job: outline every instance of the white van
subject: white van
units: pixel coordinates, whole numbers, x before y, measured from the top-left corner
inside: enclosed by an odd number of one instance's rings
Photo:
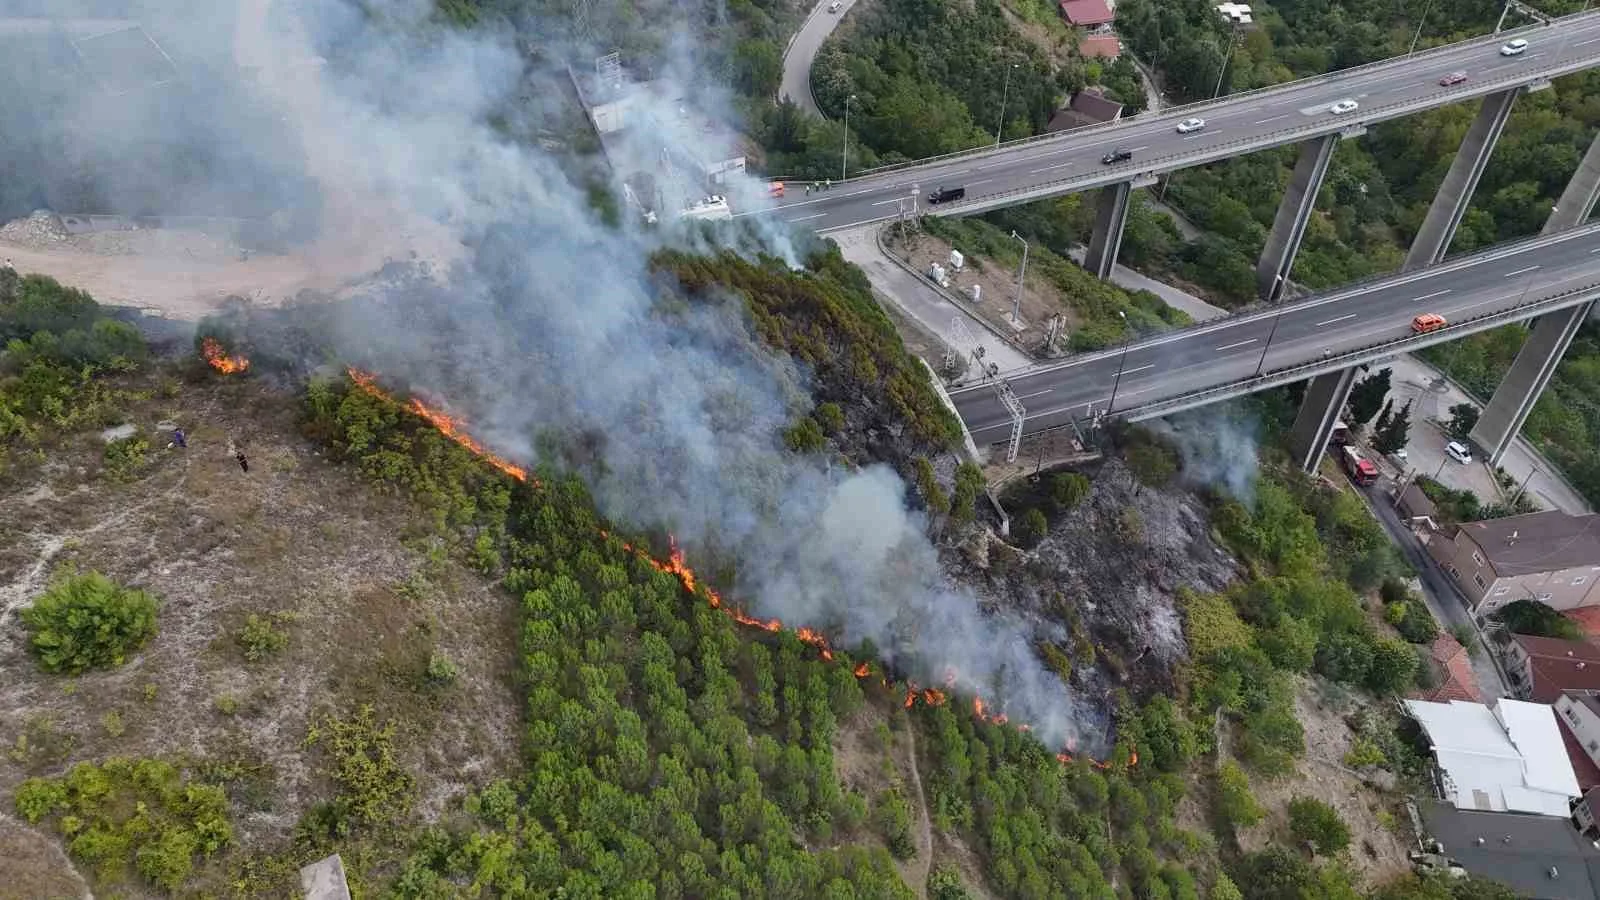
[[[1459,442],[1451,441],[1446,446],[1445,451],[1448,456],[1462,464],[1469,464],[1472,460],[1472,456],[1469,448]]]

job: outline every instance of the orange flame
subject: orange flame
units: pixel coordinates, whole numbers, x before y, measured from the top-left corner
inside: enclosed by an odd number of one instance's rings
[[[245,371],[249,365],[249,360],[243,356],[228,356],[219,342],[209,336],[202,340],[201,351],[203,358],[217,371],[224,374],[233,374]]]
[[[724,606],[721,595],[708,585],[704,585],[686,561],[674,538],[669,535],[669,557],[664,561],[653,557],[646,551],[624,541],[623,546],[659,571],[673,574],[691,595],[703,588],[710,607],[723,611],[739,624],[775,633],[785,628],[779,619],[758,619]],[[538,480],[529,478],[525,469],[497,456],[461,430],[462,422],[435,410],[412,397],[404,406],[448,437],[500,471],[518,480],[539,486]],[[249,363],[242,357],[224,357],[220,346],[208,338],[203,341],[202,350],[209,363],[223,372],[242,371]],[[946,691],[933,688],[920,688],[914,683],[908,683],[908,692],[903,702],[904,708],[911,709],[919,698],[928,707],[942,706],[949,699]],[[377,386],[375,375],[348,366],[347,371],[353,383],[368,394],[398,404],[394,397]],[[816,648],[823,660],[834,662],[835,658],[826,637],[811,628],[799,627],[793,631],[799,640]],[[989,714],[982,699],[973,697],[974,716],[985,723],[1003,726],[1010,721],[1004,713]],[[959,674],[948,666],[943,673],[942,682],[945,688],[954,689]],[[870,674],[870,664],[862,661],[852,671],[860,679]],[[1057,754],[1057,759],[1065,764],[1074,761],[1070,744],[1066,751]],[[1111,763],[1089,759],[1089,764],[1100,770],[1111,769]],[[1131,752],[1128,766],[1138,765],[1138,754]],[[1018,730],[1031,731],[1030,724],[1018,724]],[[609,537],[608,531],[600,530],[601,538]]]
[[[482,459],[487,463],[503,473],[519,481],[528,482],[529,478],[526,470],[493,453],[463,431],[457,420],[443,413],[432,409],[413,396],[405,405],[408,410],[426,421],[443,435]],[[348,375],[356,385],[371,395],[394,402],[395,398],[376,386],[376,376],[351,368],[347,368]]]

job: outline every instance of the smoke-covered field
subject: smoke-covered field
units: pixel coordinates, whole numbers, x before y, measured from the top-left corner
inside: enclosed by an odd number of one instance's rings
[[[903,481],[886,466],[849,469],[820,457],[797,457],[782,446],[778,432],[809,405],[805,372],[759,347],[746,325],[741,299],[662,307],[664,287],[648,272],[648,254],[665,242],[705,247],[706,237],[646,229],[626,215],[620,228],[603,224],[565,161],[508,136],[519,116],[547,116],[563,89],[555,62],[578,50],[551,45],[543,23],[521,22],[521,37],[545,36],[533,63],[509,26],[464,33],[431,22],[426,0],[307,4],[292,15],[264,0],[242,0],[234,17],[234,61],[261,67],[253,80],[217,63],[190,71],[220,97],[244,94],[238,111],[270,109],[267,126],[221,117],[118,118],[114,135],[89,127],[75,136],[93,163],[151,139],[176,140],[219,164],[150,172],[136,186],[198,201],[240,188],[252,198],[279,200],[277,184],[253,180],[246,172],[303,173],[317,194],[300,206],[343,213],[321,225],[408,216],[440,224],[468,251],[439,281],[382,290],[335,313],[328,339],[384,376],[450,399],[481,440],[518,461],[538,462],[543,438],[586,449],[582,468],[605,515],[635,527],[670,529],[691,554],[728,560],[738,575],[728,592],[754,613],[825,629],[837,644],[869,639],[901,669],[982,695],[1053,745],[1077,740],[1077,701],[1031,650],[1035,626],[982,612],[972,595],[944,581],[920,516],[908,510]],[[679,36],[673,60],[655,69],[712,113],[727,112],[718,92],[695,72],[689,47]],[[799,260],[792,236],[756,221],[746,228],[778,266]],[[661,125],[636,147],[697,140],[666,108],[650,118]],[[176,6],[155,12],[164,46],[186,46],[202,37],[184,31]],[[745,210],[765,196],[761,183],[750,180],[727,191]],[[618,161],[620,169],[650,167],[645,159]],[[255,139],[263,128],[283,142]]]

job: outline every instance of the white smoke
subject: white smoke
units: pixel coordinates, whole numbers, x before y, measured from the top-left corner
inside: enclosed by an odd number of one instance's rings
[[[646,257],[664,238],[626,218],[621,229],[601,225],[560,160],[507,138],[493,123],[502,111],[562,93],[564,72],[529,67],[509,33],[488,28],[468,34],[421,24],[432,4],[422,1],[354,4],[333,0],[309,5],[293,20],[266,0],[243,0],[236,54],[260,61],[264,94],[298,136],[305,164],[322,189],[325,226],[363,240],[382,233],[453,238],[458,261],[444,281],[344,309],[340,342],[388,375],[446,394],[465,411],[479,437],[514,458],[537,460],[539,438],[548,434],[593,453],[579,464],[605,516],[636,527],[668,527],[691,551],[712,549],[738,562],[732,597],[757,615],[820,628],[844,646],[869,638],[890,661],[934,684],[953,670],[959,688],[978,693],[1056,747],[1078,739],[1076,703],[1066,687],[1033,656],[1027,624],[981,611],[974,596],[945,582],[920,517],[908,511],[902,482],[881,465],[852,471],[820,458],[797,458],[780,445],[778,431],[809,405],[804,372],[756,344],[746,326],[740,297],[662,311]],[[683,56],[661,70],[684,80],[681,94],[719,113],[716,91],[699,82]],[[783,225],[753,222],[768,254],[792,265],[798,256]],[[671,106],[654,110],[647,145],[697,140],[669,124],[682,119]],[[748,206],[766,195],[753,178],[729,193]],[[327,58],[326,65],[275,66],[274,61]]]

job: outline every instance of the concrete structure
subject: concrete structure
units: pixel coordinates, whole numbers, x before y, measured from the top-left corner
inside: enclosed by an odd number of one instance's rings
[[[1124,109],[1123,104],[1108,98],[1098,91],[1091,89],[1084,89],[1074,94],[1066,105],[1054,113],[1047,126],[1047,131],[1053,133],[1093,125],[1097,125],[1120,120]]]
[[[1339,138],[1336,133],[1307,140],[1301,145],[1299,156],[1257,266],[1258,291],[1262,299],[1276,301],[1287,286],[1291,267],[1303,238]]]
[[[1087,34],[1079,41],[1078,48],[1079,54],[1085,58],[1092,59],[1114,60],[1120,57],[1123,49],[1120,41],[1115,35],[1108,33]]]
[[[1558,725],[1551,707],[1504,698],[1492,706],[1456,701],[1439,703],[1417,700],[1404,700],[1404,705],[1428,736],[1436,762],[1440,798],[1459,809],[1565,817],[1580,793],[1563,745]]]
[[[1238,3],[1229,1],[1214,7],[1222,16],[1232,24],[1236,26],[1253,24],[1253,13],[1251,7],[1247,4]]]
[[[1132,183],[1122,183],[1106,187],[1098,197],[1096,217],[1084,263],[1086,269],[1103,279],[1108,277],[1116,263],[1130,204]]]
[[[1588,642],[1531,635],[1512,635],[1503,657],[1508,680],[1507,687],[1520,698],[1539,703],[1554,703],[1568,690],[1600,690],[1600,648]]]
[[[1520,86],[1485,97],[1479,112],[1469,128],[1409,250],[1401,271],[1412,271],[1432,265],[1443,259],[1471,199],[1476,186],[1510,114],[1516,98],[1521,91]]]
[[[299,871],[302,892],[305,900],[347,900],[351,898],[341,857],[337,853],[303,867]]]
[[[1536,600],[1560,610],[1591,606],[1600,602],[1600,513],[1576,516],[1555,509],[1460,525],[1452,536],[1437,535],[1429,544],[1429,552],[1453,578],[1468,601],[1472,612],[1481,618],[1516,600]]]
[[[1319,375],[1311,380],[1291,430],[1290,441],[1291,451],[1297,464],[1304,471],[1312,471],[1316,466],[1316,462],[1328,444],[1353,385],[1356,368],[1350,367]]]
[[[1593,690],[1566,690],[1558,697],[1553,705],[1559,721],[1571,733],[1591,764],[1600,766],[1600,693]]]
[[[1468,873],[1505,884],[1516,896],[1541,900],[1596,900],[1600,893],[1600,852],[1582,835],[1569,818],[1521,815],[1460,810],[1438,802],[1418,803],[1429,839],[1426,843],[1462,865]]]

